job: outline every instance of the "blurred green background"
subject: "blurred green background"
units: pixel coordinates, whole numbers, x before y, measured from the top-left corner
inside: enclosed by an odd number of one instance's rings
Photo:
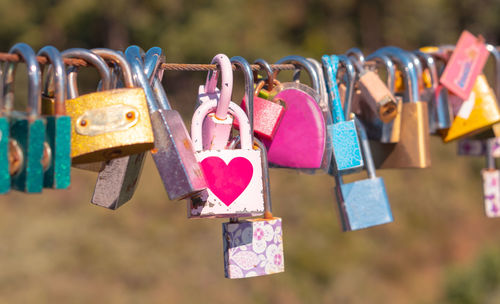
[[[307,175],[287,170],[271,170],[271,184],[275,215],[283,218],[286,273],[265,277],[240,280],[224,280],[221,229],[222,220],[187,220],[186,202],[172,202],[168,200],[153,162],[148,158],[137,192],[132,201],[115,212],[89,204],[97,175],[73,169],[71,188],[66,191],[44,191],[43,195],[29,195],[13,192],[0,198],[0,302],[11,303],[195,303],[500,303],[500,221],[486,218],[483,211],[480,172],[484,159],[457,157],[455,144],[443,144],[438,138],[432,138],[432,168],[423,170],[378,171],[385,179],[395,221],[390,224],[358,232],[342,233],[333,192],[334,180],[325,174]],[[131,43],[144,47],[161,46],[170,62],[207,63],[221,51],[229,56],[241,55],[251,62],[260,57],[272,62],[286,55],[296,54],[318,58],[324,54],[342,53],[355,45],[367,53],[388,44],[410,49],[426,45],[455,43],[463,28],[482,35],[492,44],[497,44],[500,36],[500,1],[405,0],[227,1],[191,1],[169,0],[129,1],[120,0],[14,1],[0,0],[0,43],[4,52],[17,42],[28,42],[36,50],[49,43],[61,49],[73,47],[108,47],[122,50]],[[192,114],[198,86],[204,82],[205,72],[165,72],[164,84],[171,102],[182,114],[188,123]],[[97,76],[92,69],[83,69],[80,85],[87,92],[96,86]],[[26,98],[26,77],[23,65],[19,65],[17,99],[21,106]],[[239,74],[233,100],[240,101],[242,78]]]

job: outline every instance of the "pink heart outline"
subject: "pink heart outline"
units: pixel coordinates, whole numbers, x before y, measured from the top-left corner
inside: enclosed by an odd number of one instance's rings
[[[243,157],[234,157],[227,165],[220,157],[212,156],[204,159],[199,163],[205,176],[209,189],[228,207],[242,194],[249,184],[253,175],[253,165],[249,160]]]

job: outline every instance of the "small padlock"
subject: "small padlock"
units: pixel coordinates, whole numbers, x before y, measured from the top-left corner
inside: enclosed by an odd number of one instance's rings
[[[494,217],[500,217],[500,170],[496,169],[495,160],[491,152],[492,151],[491,142],[489,141],[485,141],[486,147],[486,159],[487,167],[481,171],[483,183],[484,204],[486,216],[491,218]]]
[[[335,55],[329,56],[325,54],[322,58],[327,87],[331,104],[333,123],[329,128],[328,133],[332,139],[333,149],[333,158],[335,162],[335,167],[337,171],[342,173],[355,172],[361,170],[363,166],[363,159],[361,154],[359,141],[354,121],[350,120],[346,121],[342,107],[337,85],[337,74],[339,62],[339,58]]]
[[[209,187],[199,195],[188,200],[188,218],[217,217],[241,217],[261,215],[264,209],[261,160],[260,151],[253,148],[249,121],[244,111],[231,101],[229,107],[230,114],[239,119],[241,143],[241,149],[203,150],[202,124],[207,114],[216,109],[218,104],[216,100],[206,100],[196,110],[192,118],[191,133],[196,157],[202,169]]]
[[[272,216],[270,188],[269,176],[265,146],[259,141],[254,140],[261,152],[264,193],[264,218],[251,219],[247,219],[239,221],[231,221],[222,224],[223,230],[224,260],[225,277],[231,279],[252,277],[284,272],[284,254],[283,245],[282,218]]]
[[[369,143],[363,126],[359,121],[354,118],[360,136],[364,162],[368,175],[368,179],[361,180],[346,184],[342,183],[342,174],[336,175],[336,184],[335,190],[342,226],[344,231],[348,231],[357,230],[383,224],[389,223],[393,221],[392,213],[387,195],[383,178],[376,176],[375,168],[372,157]]]
[[[41,110],[46,120],[46,141],[50,146],[52,154],[50,165],[44,173],[44,179],[43,186],[46,188],[61,189],[65,189],[69,187],[71,179],[71,158],[70,154],[71,146],[71,117],[66,115],[65,103],[66,97],[66,72],[62,57],[59,51],[54,46],[45,46],[38,52],[38,56],[43,56],[47,57],[50,67],[47,72],[47,78],[43,96],[45,100],[50,99],[46,104],[54,106],[46,110],[49,114],[44,113],[44,109]],[[52,89],[50,83],[52,83]]]
[[[395,47],[385,47],[374,52],[377,54],[384,54],[390,57],[399,66],[399,70],[403,72],[405,83],[405,89],[403,97],[403,104],[401,114],[401,129],[400,142],[393,144],[381,144],[372,140],[372,146],[373,156],[376,167],[381,168],[424,168],[429,167],[431,163],[430,156],[429,134],[428,127],[428,108],[426,103],[419,100],[419,83],[418,70],[413,59],[409,53]]]
[[[154,139],[145,95],[142,88],[121,88],[82,95],[66,101],[66,111],[72,118],[72,163],[86,163],[110,160],[111,159],[139,153],[153,148]]]
[[[13,54],[17,54],[23,59],[27,66],[29,80],[28,89],[28,110],[26,113],[13,111],[14,101],[14,88],[16,63],[12,62],[7,65],[4,77],[5,92],[4,90],[5,114],[9,120],[11,145],[19,147],[18,152],[21,156],[22,162],[18,162],[17,170],[11,172],[11,185],[12,189],[30,193],[38,193],[42,191],[44,179],[43,177],[44,171],[50,163],[50,147],[45,142],[46,123],[40,112],[41,92],[41,71],[34,52],[31,47],[24,43],[18,43],[11,48],[9,53]]]
[[[192,143],[180,114],[171,108],[162,87],[160,79],[154,80],[158,66],[162,63],[163,57],[162,49],[158,47],[153,47],[146,53],[145,62],[142,62],[140,48],[136,46],[129,46],[125,53],[137,83],[143,88],[146,94],[155,140],[154,148],[151,153],[170,200],[179,200],[195,195],[206,189],[207,185],[204,175],[195,155]],[[150,84],[149,75],[153,83],[154,91]]]

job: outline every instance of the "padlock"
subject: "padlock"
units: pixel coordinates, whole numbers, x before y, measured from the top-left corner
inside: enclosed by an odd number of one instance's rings
[[[72,119],[72,163],[88,163],[108,160],[142,152],[153,148],[154,139],[145,95],[143,89],[130,87],[90,93],[66,101],[66,111]]]
[[[327,169],[331,155],[331,151],[327,152],[326,129],[325,122],[322,111],[318,104],[320,100],[319,92],[319,79],[313,65],[303,57],[299,56],[288,56],[279,60],[276,64],[292,63],[299,67],[305,68],[310,77],[313,88],[298,82],[288,82],[274,88],[270,94],[276,98],[281,99],[285,105],[286,110],[283,116],[279,127],[272,141],[261,138],[268,150],[268,157],[269,163],[275,167],[279,167],[299,169]],[[278,71],[274,71],[274,77],[276,78]]]
[[[265,146],[257,140],[255,141],[261,152],[264,193],[264,218],[249,219],[227,222],[222,224],[223,230],[224,260],[225,277],[231,279],[252,277],[284,272],[284,257],[282,223],[282,218],[272,216],[270,188],[269,176]]]
[[[101,171],[99,172],[91,201],[93,204],[114,210],[120,207],[131,199],[137,187],[143,166],[145,154],[143,151],[142,153],[129,155],[122,157],[109,160],[105,162]],[[99,56],[110,63],[115,65],[112,78],[113,79],[111,87],[114,89],[121,87],[121,82],[117,74],[123,75],[123,83],[127,89],[135,87],[131,67],[123,55],[116,51],[108,49],[92,49],[92,52]]]
[[[360,180],[350,183],[344,184],[342,180],[342,174],[335,175],[336,183],[335,191],[342,225],[344,231],[352,231],[392,222],[393,220],[391,209],[387,195],[383,178],[376,176],[375,167],[373,161],[369,142],[363,125],[354,117],[360,138],[365,167],[368,175],[368,179]]]
[[[334,55],[330,56],[323,54],[322,59],[324,69],[325,79],[332,111],[333,125],[329,126],[328,133],[332,140],[333,146],[333,158],[335,162],[335,167],[338,172],[344,173],[355,172],[361,170],[363,166],[363,159],[361,154],[359,141],[354,121],[350,120],[346,121],[340,99],[337,84],[337,72],[339,64],[339,58]]]
[[[207,114],[216,109],[218,104],[216,100],[206,100],[196,110],[192,118],[191,133],[196,157],[207,180],[208,188],[199,195],[188,200],[188,218],[217,217],[241,217],[261,215],[264,209],[261,160],[260,151],[253,148],[249,121],[244,111],[231,101],[229,105],[229,113],[239,120],[241,143],[241,149],[203,150],[202,129],[203,121]]]
[[[14,164],[10,165],[10,160],[15,161],[16,159],[11,156],[9,149],[12,145],[9,144],[9,121],[4,112],[4,81],[3,68],[4,67],[0,66],[0,121],[0,155],[4,155],[4,157],[0,157],[0,194],[4,194],[10,191],[11,185],[10,168],[12,168]],[[19,153],[20,157],[23,154]],[[20,152],[21,149],[16,150]]]
[[[233,82],[233,77],[232,66],[228,57],[223,54],[217,54],[212,60],[212,64],[216,63],[221,70],[209,71],[207,76],[205,85],[199,86],[199,89],[196,104],[198,106],[207,101],[212,100],[216,100],[219,104],[215,113],[210,113],[205,119],[203,129],[206,130],[203,134],[204,150],[213,149],[224,149],[229,139],[233,123],[233,118],[227,114],[228,105],[231,97]],[[221,73],[221,89],[217,89],[218,77]]]
[[[428,127],[428,108],[426,103],[419,101],[419,79],[417,69],[412,58],[409,57],[407,52],[395,47],[386,47],[380,49],[375,52],[377,54],[384,54],[390,57],[398,66],[403,73],[405,81],[405,89],[403,97],[403,104],[401,114],[400,139],[398,143],[392,144],[382,144],[372,140],[372,148],[374,161],[377,168],[424,168],[429,167],[431,163],[430,156],[429,134]]]
[[[489,152],[495,159],[500,157],[500,137],[492,137],[494,138],[483,139],[485,140],[475,139],[468,139],[468,138],[461,140],[457,141],[457,154],[463,156],[482,156],[486,155],[487,151],[487,147],[486,143],[490,141]]]
[[[137,83],[145,90],[155,138],[155,145],[151,153],[170,200],[179,200],[198,194],[206,189],[207,185],[204,175],[195,155],[192,143],[180,114],[172,109],[165,96],[160,79],[153,80],[154,91],[150,84],[148,76],[157,78],[156,69],[162,63],[163,57],[162,49],[158,47],[153,47],[146,53],[145,62],[142,62],[139,46],[129,46],[125,53]],[[146,71],[145,67],[150,67]]]
[[[500,217],[500,170],[496,169],[495,160],[491,152],[492,151],[491,142],[489,141],[485,141],[486,145],[486,160],[487,166],[481,172],[483,183],[484,204],[486,216],[491,218],[494,217]]]
[[[31,47],[24,43],[18,43],[11,48],[9,53],[13,54],[17,54],[23,59],[27,66],[29,80],[28,89],[28,110],[26,113],[13,111],[14,101],[14,86],[16,63],[12,62],[7,65],[4,77],[4,107],[5,115],[9,120],[11,145],[18,147],[18,155],[22,155],[19,160],[16,170],[11,170],[11,188],[17,190],[30,193],[38,193],[42,191],[44,179],[44,171],[50,163],[50,147],[45,142],[46,123],[40,112],[41,92],[41,71],[34,52]],[[6,136],[9,132],[5,132]]]
[[[49,144],[52,155],[50,164],[48,168],[44,173],[43,187],[47,188],[60,189],[65,189],[69,187],[71,179],[71,158],[70,154],[71,144],[71,118],[66,115],[65,103],[66,97],[66,72],[62,57],[59,51],[54,46],[45,46],[38,52],[38,56],[43,56],[47,57],[50,67],[47,72],[47,79],[43,97],[48,98],[53,101],[53,107],[47,110],[52,114],[44,116],[46,120],[46,142]],[[50,88],[49,79],[52,78],[53,88]],[[49,100],[48,105],[52,103]],[[45,114],[43,110],[41,114]]]
[[[402,97],[393,95],[396,102],[396,115],[391,121],[385,121],[381,120],[375,104],[366,100],[362,99],[358,102],[357,106],[353,106],[353,112],[363,123],[366,126],[368,138],[383,143],[395,143],[399,142],[400,136],[401,115],[402,107]],[[395,68],[391,59],[385,55],[381,54],[372,54],[367,57],[368,61],[372,61],[385,67],[387,75],[387,87],[394,95]]]

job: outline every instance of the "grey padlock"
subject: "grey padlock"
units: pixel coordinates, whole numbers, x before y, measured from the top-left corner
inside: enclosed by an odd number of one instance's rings
[[[153,90],[144,72],[144,66],[151,66],[150,60],[153,60],[157,65],[161,64],[163,57],[163,53],[160,47],[155,47],[149,50],[146,55],[144,65],[141,59],[140,49],[136,46],[130,46],[125,53],[130,64],[137,82],[144,90],[148,101],[148,105],[155,139],[155,147],[151,152],[152,155],[170,200],[180,200],[197,194],[207,187],[206,180],[194,154],[192,143],[180,114],[171,108],[166,98],[162,104],[158,103],[155,93],[163,89],[159,87]]]

